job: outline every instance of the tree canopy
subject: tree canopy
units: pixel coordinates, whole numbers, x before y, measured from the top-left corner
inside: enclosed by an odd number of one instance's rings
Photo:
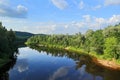
[[[15,46],[16,48],[15,43],[16,37],[13,31],[12,30],[11,28],[9,31],[3,26],[1,22],[0,23],[0,58],[3,58],[3,56],[11,57],[12,58],[15,50],[16,50]]]
[[[70,46],[75,48],[84,49],[86,52],[91,53],[95,53],[103,55],[108,57],[109,54],[109,57],[113,58],[118,59],[120,58],[120,24],[117,25],[113,26],[110,26],[102,30],[98,30],[94,31],[92,30],[88,30],[85,34],[81,34],[80,32],[73,35],[67,35],[69,34],[63,35],[65,34],[54,35],[56,34],[50,35],[46,35],[42,36],[40,35],[34,36],[28,39],[28,42],[27,40],[26,44],[31,45],[52,45],[57,47],[58,46],[62,46],[63,48],[68,47]]]

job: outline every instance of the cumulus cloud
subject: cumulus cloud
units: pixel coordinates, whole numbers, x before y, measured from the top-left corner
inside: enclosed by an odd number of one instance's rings
[[[96,29],[98,29],[103,28],[109,25],[114,25],[119,23],[120,21],[120,15],[114,15],[109,18],[96,17],[88,15],[84,15],[83,18],[83,22],[82,23],[84,23],[83,27],[84,26],[85,27],[89,26],[89,28]],[[80,23],[81,23],[81,22],[80,22]]]
[[[66,76],[68,72],[69,68],[67,67],[62,67],[60,68],[55,72],[54,73],[49,79],[50,80],[55,80],[62,77]]]
[[[85,5],[83,1],[81,1],[79,5],[79,8],[82,9],[83,9]]]
[[[0,0],[0,4],[3,5],[8,5],[8,0]]]
[[[15,6],[11,6],[9,2],[6,0],[0,0],[0,16],[7,17],[5,16],[10,17],[22,18],[26,18],[28,9],[22,5],[19,5],[15,7],[17,8],[12,8]]]
[[[76,21],[68,23],[63,25],[65,29],[68,29],[65,31],[70,30],[71,30],[71,34],[73,31],[73,33],[80,32],[84,33],[85,32],[89,29],[97,30],[98,29],[102,29],[110,25],[114,25],[119,23],[120,21],[120,15],[114,15],[109,18],[95,17],[96,16],[87,15],[83,15],[83,19],[80,21]]]
[[[28,64],[26,59],[22,59],[18,61],[14,68],[14,70],[16,70],[21,73],[29,69]]]
[[[106,6],[111,5],[120,5],[120,0],[105,0],[105,3],[104,3]]]
[[[90,22],[91,20],[91,16],[89,15],[83,15],[83,20],[84,18],[85,22]]]
[[[62,10],[68,7],[68,4],[66,0],[51,0],[54,5],[58,8]]]
[[[39,33],[52,34],[52,32],[56,31],[55,30],[56,24],[47,24],[46,26],[46,22],[45,24],[36,26],[34,26],[34,30],[27,27],[29,30],[35,33]]]
[[[80,1],[80,3],[78,5],[77,2],[74,4],[79,6],[78,7],[80,8],[78,9],[90,10],[96,10],[102,8],[102,5],[91,6],[91,5],[84,3],[86,2]]]
[[[67,34],[65,33],[73,34],[78,32],[82,32],[83,33],[87,31],[89,29],[97,30],[98,29],[102,29],[108,26],[109,25],[114,25],[119,23],[120,21],[120,15],[113,15],[110,17],[109,18],[97,17],[89,15],[83,15],[80,21],[78,21],[64,22],[65,23],[61,22],[57,23],[59,22],[34,22],[28,21],[24,19],[20,20],[15,18],[11,19],[12,18],[0,18],[0,20],[2,20],[4,26],[4,23],[7,28],[8,29],[12,28],[13,30],[17,30],[30,32],[35,33],[53,34]],[[17,24],[19,25],[16,25]]]
[[[86,72],[85,69],[86,69],[86,65],[82,65],[82,67],[78,69],[78,73],[80,74],[79,79],[82,80],[82,79]]]
[[[54,32],[56,29],[57,26],[59,26],[54,23],[41,23],[43,24],[39,23],[31,23],[34,25],[28,25],[30,26],[27,25],[23,26],[23,31],[28,31],[29,33],[29,31],[33,33],[37,33],[36,34],[38,33],[49,34],[55,33]]]
[[[100,9],[102,6],[100,5],[98,5],[92,8],[94,10]]]

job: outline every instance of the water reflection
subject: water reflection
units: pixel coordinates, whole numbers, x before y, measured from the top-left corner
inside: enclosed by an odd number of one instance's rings
[[[1,65],[0,68],[0,80],[9,80],[9,72],[8,71],[13,68],[16,62],[18,51],[19,53],[18,48],[18,46],[17,45],[13,45],[15,46],[9,49],[12,49],[8,52],[10,53],[5,54],[0,57],[0,59],[3,59],[5,61],[9,60],[9,62],[4,65]],[[8,56],[9,56],[9,57],[8,58]],[[4,57],[5,57],[5,58],[4,59]]]
[[[16,58],[14,59],[12,59],[12,61],[5,65],[0,68],[0,80],[9,80],[9,75],[8,71],[13,68],[16,62]]]
[[[14,67],[14,70],[16,70],[20,73],[21,73],[29,69],[27,61],[27,59],[22,59],[18,61]]]
[[[111,70],[100,66],[94,63],[91,58],[90,56],[78,54],[70,52],[63,50],[54,49],[50,48],[40,47],[30,47],[33,48],[32,49],[27,48],[20,48],[21,53],[20,54],[22,55],[18,55],[18,57],[17,62],[15,59],[13,62],[6,65],[2,68],[0,70],[0,80],[120,80],[120,71],[115,70]],[[32,50],[33,49],[35,49],[35,50]],[[20,56],[23,55],[25,56]],[[39,52],[37,52],[38,50]]]
[[[62,57],[65,56],[69,58],[72,58],[76,63],[76,69],[78,73],[79,71],[79,78],[75,79],[78,80],[87,80],[85,79],[90,80],[120,80],[120,71],[118,70],[113,70],[106,68],[103,67],[94,63],[91,58],[91,57],[87,55],[83,55],[69,52],[64,50],[52,49],[53,48],[38,47],[40,48],[33,46],[35,47],[30,47],[37,50],[40,51],[38,52],[44,51],[48,54],[51,54],[53,56],[58,56]],[[53,80],[59,77],[66,75],[68,73],[68,69],[62,67],[61,69],[60,67],[60,71],[62,69],[67,69],[63,71],[62,73],[65,73],[60,75],[62,76],[59,76],[55,75],[59,73],[59,69],[54,73],[53,77],[50,77],[53,79],[49,79],[51,80],[54,79]],[[87,76],[85,77],[83,79],[83,76]],[[91,74],[91,76],[88,75]],[[70,78],[69,80],[71,80]]]
[[[78,60],[79,62],[81,54],[77,54],[67,51],[61,49],[61,50],[56,48],[52,48],[42,47],[31,46],[30,48],[34,49],[38,51],[40,52],[38,53],[45,52],[48,54],[46,55],[51,55],[55,57],[64,57],[71,58],[75,60]],[[83,55],[82,54],[82,56],[83,56]]]
[[[27,74],[26,74],[29,69],[27,59],[19,59],[15,65],[14,65],[13,69],[10,69],[9,71],[10,77],[9,75],[9,80],[25,80],[25,78]],[[17,76],[17,77],[16,78],[16,76]]]
[[[69,67],[62,67],[60,68],[53,73],[53,75],[48,79],[51,80],[55,80],[62,77],[66,76],[68,73]]]

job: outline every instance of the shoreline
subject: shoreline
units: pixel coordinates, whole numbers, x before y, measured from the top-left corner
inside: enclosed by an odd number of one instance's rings
[[[101,59],[93,55],[80,51],[80,52],[76,50],[77,52],[81,54],[82,53],[87,55],[91,57],[93,62],[100,66],[104,67],[115,70],[120,70],[120,64],[118,64],[114,61],[116,60],[110,60],[112,61],[108,60]],[[63,49],[66,49],[64,50],[71,51],[71,49],[67,47]],[[74,52],[74,51],[73,50],[73,52]]]
[[[73,47],[66,47],[51,45],[41,45],[43,46],[39,45],[36,45],[36,46],[40,47],[53,48],[63,50],[70,52],[73,52],[77,54],[84,54],[91,57],[92,61],[96,64],[102,67],[103,67],[114,70],[120,70],[120,64],[119,64],[114,60],[110,60],[112,61],[108,60],[102,59],[94,55],[88,53],[83,50],[77,49],[76,49]],[[34,45],[34,46],[35,46],[35,45]]]
[[[113,61],[105,60],[96,58],[92,60],[94,61],[93,62],[97,64],[98,65],[108,68],[114,70],[120,70],[120,64],[117,64],[115,61],[111,60]]]

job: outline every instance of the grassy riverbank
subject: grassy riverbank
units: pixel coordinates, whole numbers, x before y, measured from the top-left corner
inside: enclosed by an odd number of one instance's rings
[[[78,49],[80,48],[77,49],[73,47],[67,47],[64,49],[75,53],[81,54],[85,54],[91,56],[91,57],[93,61],[94,62],[99,65],[105,67],[113,69],[119,69],[120,71],[120,60],[116,60],[112,58],[107,58],[103,55],[100,55],[94,52],[87,53],[84,49]]]
[[[37,47],[44,47],[52,49],[58,49],[56,50],[60,49],[58,50],[63,50],[77,54],[82,54],[87,56],[87,54],[90,58],[91,56],[92,61],[98,65],[101,66],[112,69],[119,69],[120,71],[120,61],[118,60],[117,60],[110,58],[106,58],[104,55],[98,54],[94,52],[89,52],[89,53],[83,49],[71,47],[72,46],[66,47],[65,47],[57,45],[37,45]]]
[[[110,68],[116,69],[120,69],[120,59],[116,60],[114,58],[110,58],[104,55],[98,54],[95,52],[91,52],[89,53],[87,52],[83,49],[76,48],[72,47],[66,47],[65,49],[69,51],[70,51],[81,54],[82,52],[82,54],[86,54],[92,57],[94,61],[95,62],[96,62],[103,66]]]

